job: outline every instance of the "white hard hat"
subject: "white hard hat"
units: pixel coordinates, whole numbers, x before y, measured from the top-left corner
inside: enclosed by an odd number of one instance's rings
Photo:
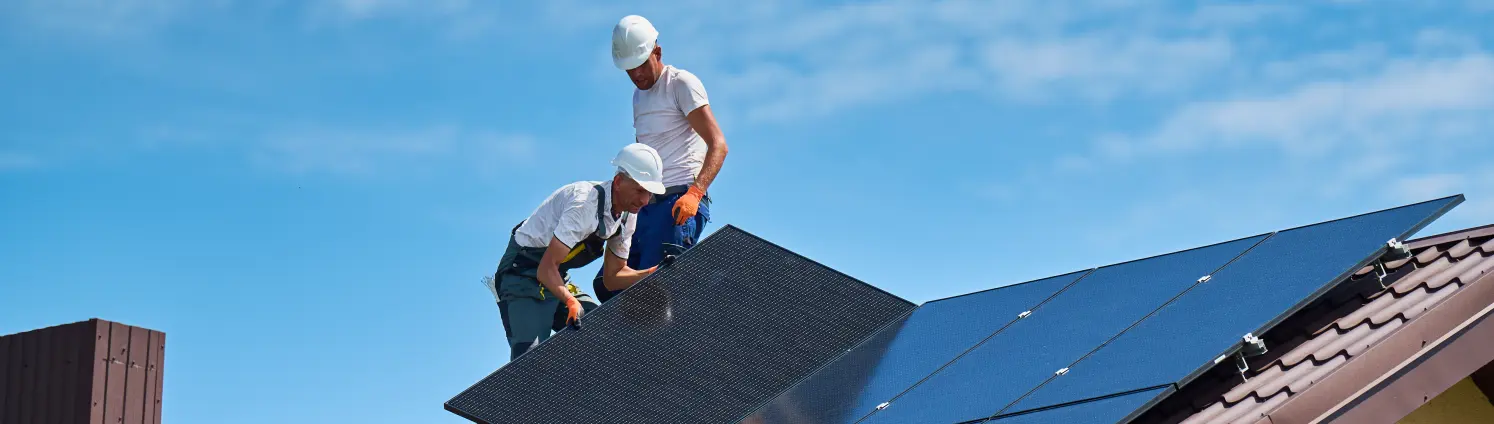
[[[662,159],[654,148],[640,143],[632,143],[622,149],[611,163],[619,168],[648,191],[655,194],[662,194],[666,191],[662,181],[662,170],[663,166]]]
[[[630,15],[621,19],[615,27],[612,36],[612,55],[615,65],[622,70],[630,70],[641,66],[648,58],[655,48],[658,32],[648,20],[638,15]]]

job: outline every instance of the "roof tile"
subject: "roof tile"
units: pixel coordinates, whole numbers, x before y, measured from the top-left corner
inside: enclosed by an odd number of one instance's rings
[[[1405,293],[1410,291],[1419,285],[1426,284],[1428,281],[1426,277],[1436,274],[1450,267],[1453,264],[1445,258],[1440,258],[1433,262],[1425,263],[1417,270],[1416,275],[1398,279],[1392,286],[1397,293]]]
[[[1248,380],[1235,375],[1233,379],[1201,378],[1182,388],[1179,397],[1193,401],[1180,403],[1182,411],[1152,411],[1166,423],[1251,423],[1259,421],[1293,396],[1302,392],[1463,288],[1494,271],[1494,237],[1469,230],[1470,238],[1439,236],[1429,240],[1439,244],[1427,246],[1412,242],[1413,258],[1387,262],[1389,288],[1378,289],[1374,267],[1361,268],[1348,283],[1363,284],[1368,290],[1337,299],[1328,300],[1300,312],[1302,335],[1281,337],[1288,340],[1272,348],[1288,350],[1271,352],[1260,360],[1269,362],[1247,373]],[[1193,385],[1214,385],[1213,397]]]
[[[1473,247],[1467,239],[1465,239],[1446,249],[1447,254],[1452,257],[1459,258],[1467,256],[1472,251]]]
[[[1434,246],[1424,249],[1415,255],[1416,262],[1420,264],[1428,264],[1441,255],[1443,249]]]

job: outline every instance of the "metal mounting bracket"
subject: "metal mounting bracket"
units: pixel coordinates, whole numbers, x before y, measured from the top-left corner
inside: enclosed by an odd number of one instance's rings
[[[1381,258],[1384,260],[1395,260],[1407,258],[1412,256],[1409,248],[1402,242],[1394,238],[1387,241],[1388,252]]]
[[[1235,364],[1237,371],[1243,380],[1248,382],[1248,372],[1250,368],[1247,358],[1264,355],[1268,350],[1264,340],[1250,333],[1246,333],[1242,338],[1242,348],[1234,355],[1235,359]],[[1222,356],[1216,363],[1224,358]]]
[[[1386,280],[1389,274],[1386,262],[1410,258],[1412,255],[1410,250],[1404,243],[1393,238],[1386,242],[1387,252],[1375,261],[1373,265],[1375,275],[1382,289],[1388,288]],[[1416,267],[1414,261],[1411,261],[1411,266]]]
[[[1243,347],[1241,350],[1241,354],[1246,357],[1250,357],[1259,356],[1267,353],[1268,349],[1263,339],[1252,334],[1252,333],[1248,333],[1242,337]]]
[[[1385,281],[1388,276],[1388,270],[1384,265],[1384,261],[1377,261],[1374,265],[1374,272],[1377,279],[1382,290],[1383,289],[1389,288]]]

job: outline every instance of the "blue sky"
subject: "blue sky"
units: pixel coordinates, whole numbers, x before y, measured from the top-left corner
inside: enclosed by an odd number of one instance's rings
[[[478,279],[492,271],[511,227],[560,184],[610,176],[609,157],[632,138],[629,81],[607,58],[611,25],[625,14],[643,14],[660,27],[665,60],[701,76],[732,150],[713,189],[713,230],[731,223],[913,301],[923,301],[1457,193],[1470,199],[1423,234],[1494,223],[1494,20],[1494,3],[1486,0],[1217,4],[1115,0],[1092,1],[638,2],[406,0],[212,1],[160,0],[17,0],[0,9],[0,334],[98,317],[168,332],[165,420],[174,423],[463,422],[440,404],[506,360],[497,309]]]

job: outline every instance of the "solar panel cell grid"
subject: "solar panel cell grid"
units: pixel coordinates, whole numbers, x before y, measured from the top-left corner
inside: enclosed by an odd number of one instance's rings
[[[1176,296],[1203,276],[1215,271],[1260,241],[1264,235],[1099,268],[1038,307],[1030,316],[1018,321],[874,414],[864,422],[873,423],[939,422],[949,423],[983,419],[991,416],[1052,376]]]
[[[929,302],[775,399],[744,422],[759,423],[852,423],[872,412],[878,404],[889,400],[1000,329],[1017,320],[1020,314],[1031,309],[1080,277],[1085,272],[1076,272],[1025,283]]]
[[[1462,197],[1452,197],[1278,232],[1216,274],[1208,281],[1200,284],[1089,357],[1073,365],[1070,372],[1045,385],[1008,410],[1018,411],[1089,398],[1162,383],[1183,383],[1194,372],[1212,364],[1212,360],[1236,345],[1246,333],[1261,333],[1269,325],[1379,256],[1390,238],[1406,239],[1460,201]]]

